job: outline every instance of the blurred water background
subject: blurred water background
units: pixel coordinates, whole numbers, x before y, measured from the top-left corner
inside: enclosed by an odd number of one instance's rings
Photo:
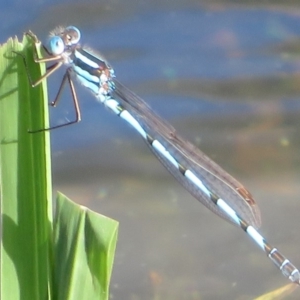
[[[151,0],[77,1],[0,0],[0,43],[5,42],[9,36],[19,35],[30,28],[44,41],[49,31],[58,25],[75,25],[81,29],[83,42],[103,54],[115,70],[118,79],[144,98],[152,108],[167,120],[183,135],[192,141],[251,191],[260,207],[262,214],[262,232],[272,245],[276,246],[296,265],[300,266],[300,186],[300,5],[299,1],[269,1],[199,0],[155,1]],[[93,96],[78,86],[83,121],[79,124],[51,132],[52,145],[54,193],[59,190],[77,202],[119,221],[120,229],[111,288],[111,298],[125,300],[192,299],[251,299],[288,283],[260,249],[240,230],[214,215],[191,196],[171,177],[149,151],[143,141],[132,129],[94,100]],[[51,111],[52,125],[72,117],[74,113],[68,89],[59,107]],[[60,75],[49,79],[49,96],[54,98],[60,81]],[[298,289],[289,297],[284,299],[300,299],[300,293]]]

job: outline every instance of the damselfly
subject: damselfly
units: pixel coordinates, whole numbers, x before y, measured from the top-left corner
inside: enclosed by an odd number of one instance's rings
[[[258,207],[249,191],[240,183],[204,154],[197,147],[178,135],[173,127],[156,115],[142,99],[115,79],[114,71],[102,57],[83,47],[79,44],[81,35],[79,30],[73,26],[63,28],[57,28],[50,35],[47,47],[43,46],[46,52],[46,57],[38,58],[36,52],[34,60],[38,63],[53,63],[42,77],[33,83],[30,77],[25,58],[23,57],[31,85],[36,86],[62,66],[66,64],[67,68],[55,99],[51,104],[55,107],[65,83],[68,82],[72,95],[76,113],[75,120],[67,123],[49,128],[53,129],[81,121],[80,110],[73,82],[74,77],[83,85],[93,92],[96,98],[113,112],[131,125],[143,138],[151,150],[171,174],[198,200],[216,214],[242,228],[268,256],[281,271],[283,275],[295,283],[300,284],[300,274],[298,269],[275,248],[270,245],[256,230],[260,225],[260,212]],[[31,32],[27,34],[33,38],[35,43],[40,43]]]

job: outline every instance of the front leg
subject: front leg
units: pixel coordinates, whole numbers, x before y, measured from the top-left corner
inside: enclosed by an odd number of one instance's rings
[[[28,79],[32,87],[34,87],[40,84],[41,82],[52,74],[63,65],[63,59],[61,55],[57,55],[55,56],[50,54],[47,49],[44,45],[41,45],[41,43],[34,34],[30,31],[25,34],[33,41],[33,54],[34,52],[33,58],[36,63],[41,63],[54,62],[54,64],[53,64],[48,67],[47,68],[45,73],[39,78],[35,80],[32,79],[28,65],[27,60],[24,54],[20,52],[13,51],[13,54],[14,53],[22,57]],[[39,47],[42,46],[44,50],[47,54],[47,56],[40,58],[38,56],[37,47]]]

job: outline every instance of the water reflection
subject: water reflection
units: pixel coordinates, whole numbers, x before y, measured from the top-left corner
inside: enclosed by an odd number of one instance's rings
[[[242,102],[258,102],[267,101],[272,102],[285,99],[287,101],[298,96],[300,91],[300,74],[296,73],[291,74],[279,72],[277,75],[272,74],[268,76],[256,76],[240,77],[224,79],[212,79],[202,78],[166,80],[152,81],[141,84],[138,88],[148,94],[152,93],[156,94],[163,93],[176,95],[180,95],[182,97],[193,97],[199,100],[205,97],[214,99],[235,101]]]

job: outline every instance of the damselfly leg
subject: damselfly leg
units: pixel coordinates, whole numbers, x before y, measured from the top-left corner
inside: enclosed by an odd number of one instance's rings
[[[28,79],[32,87],[34,87],[40,84],[55,72],[63,65],[65,64],[65,58],[61,55],[54,55],[50,53],[46,47],[42,44],[43,51],[48,55],[39,59],[37,51],[37,46],[40,46],[41,42],[37,40],[36,36],[29,32],[25,34],[33,40],[34,44],[33,50],[34,54],[33,58],[35,63],[54,63],[51,65],[46,67],[46,72],[39,78],[34,80],[31,75],[25,55],[20,52],[13,52],[22,57]],[[75,112],[75,120],[71,121],[51,127],[34,130],[28,130],[29,133],[36,133],[59,128],[67,126],[81,121],[81,114],[77,96],[72,78],[71,77],[71,70],[72,69],[68,68],[65,73],[62,80],[59,88],[55,98],[50,104],[54,108],[56,106],[60,99],[66,83],[69,85],[70,89]]]

